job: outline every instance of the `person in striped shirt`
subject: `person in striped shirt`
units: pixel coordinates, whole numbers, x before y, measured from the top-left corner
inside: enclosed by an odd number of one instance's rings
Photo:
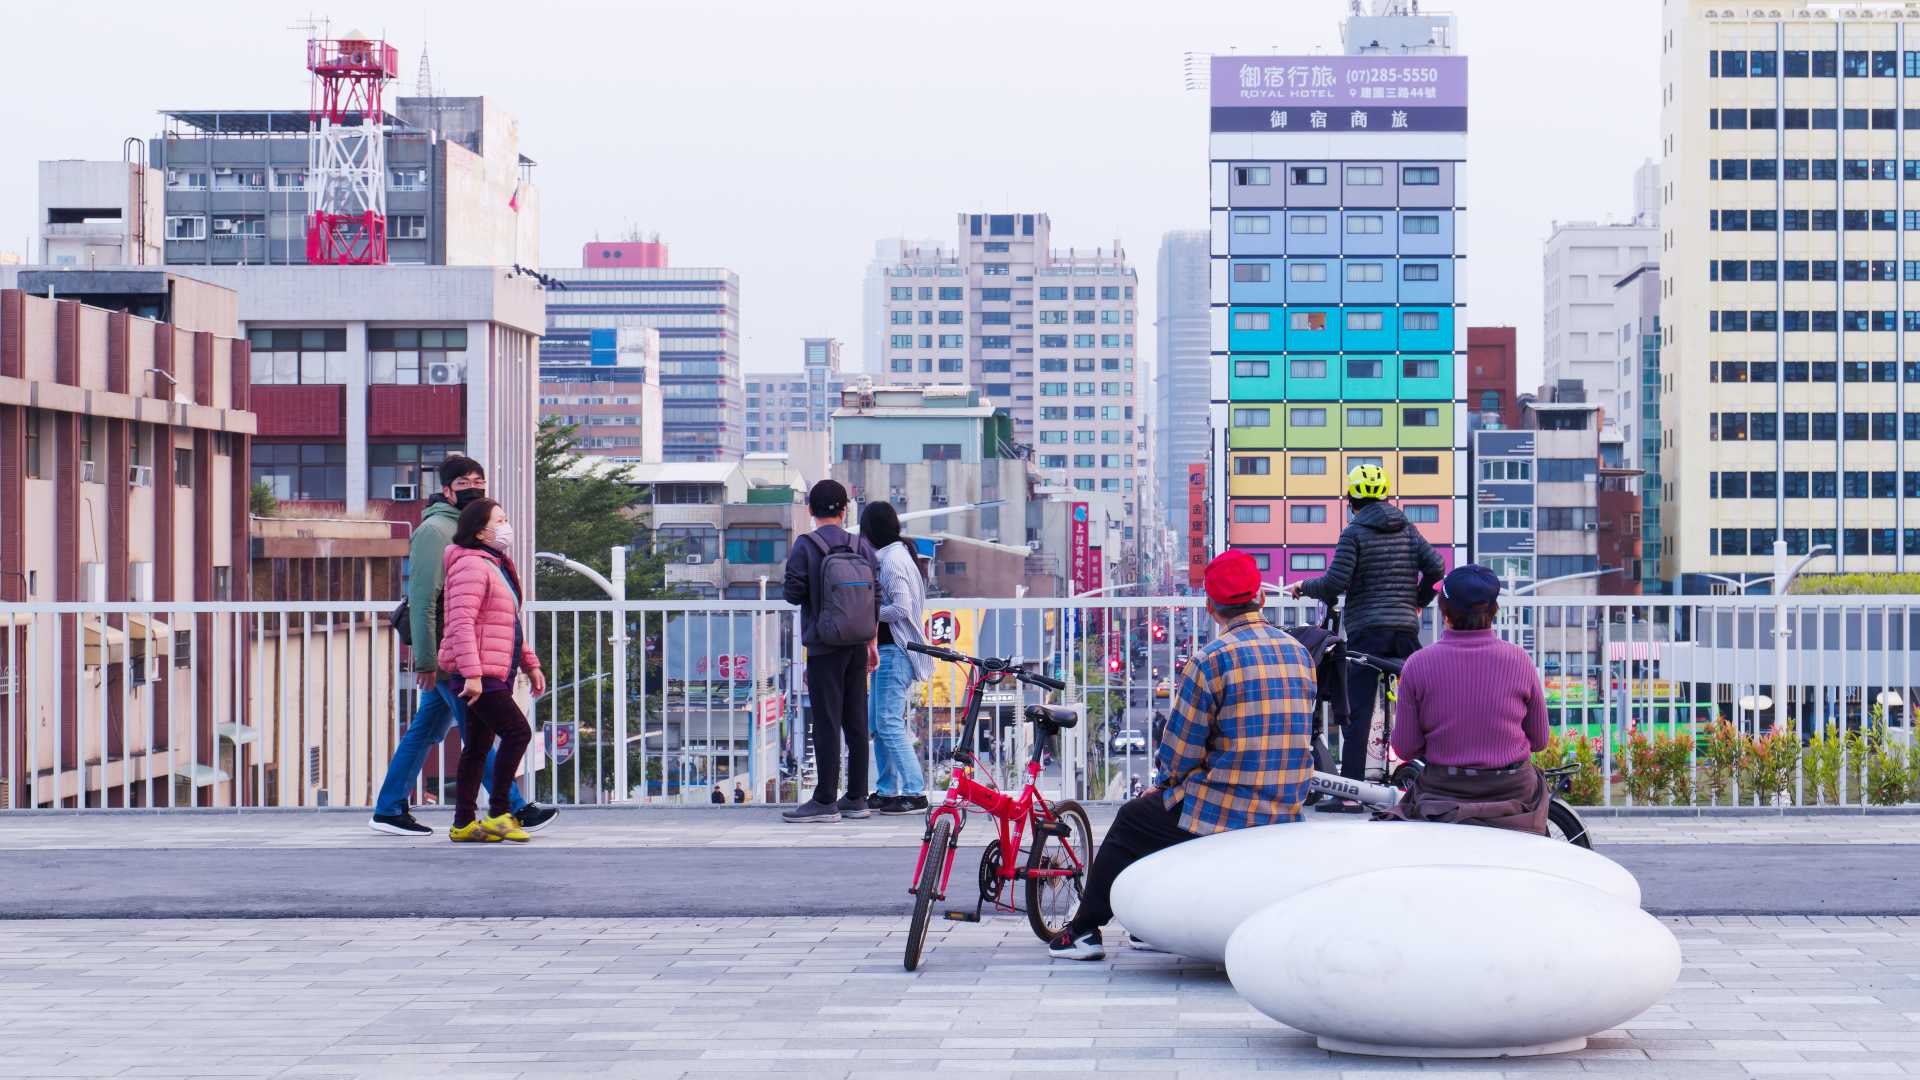
[[[1066,927],[1048,943],[1052,957],[1090,961],[1105,956],[1100,928],[1112,919],[1111,887],[1124,869],[1152,853],[1206,834],[1298,820],[1312,769],[1311,720],[1316,688],[1313,662],[1302,644],[1263,618],[1261,575],[1250,554],[1231,550],[1208,563],[1204,579],[1208,610],[1218,634],[1187,663],[1156,758],[1159,784],[1121,806],[1090,866],[1078,909]]]

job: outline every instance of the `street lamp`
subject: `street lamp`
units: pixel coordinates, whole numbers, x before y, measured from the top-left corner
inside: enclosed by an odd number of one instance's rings
[[[1525,585],[1509,589],[1510,595],[1519,595],[1531,592],[1546,586],[1576,580],[1599,577],[1620,572],[1620,568],[1602,568],[1594,571],[1581,572],[1532,582]]]
[[[1814,546],[1789,569],[1787,562],[1787,543],[1777,538],[1774,543],[1774,589],[1775,609],[1773,634],[1775,639],[1775,696],[1780,703],[1776,716],[1776,728],[1786,712],[1788,679],[1787,648],[1791,630],[1787,624],[1787,598],[1794,580],[1813,559],[1824,554],[1832,554],[1832,547],[1825,545]]]
[[[629,791],[627,752],[628,667],[626,621],[626,611],[615,609],[613,621],[612,648],[613,662],[616,751],[614,762],[614,783],[618,798],[625,799]],[[535,552],[535,560],[562,566],[589,579],[618,605],[626,602],[626,547],[617,545],[610,550],[611,580],[588,566],[555,552]]]

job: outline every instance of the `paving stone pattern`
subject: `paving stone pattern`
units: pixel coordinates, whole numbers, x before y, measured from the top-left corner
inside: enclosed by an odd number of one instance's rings
[[[0,923],[0,1077],[640,1077],[784,1075],[835,1077],[1014,1076],[1350,1075],[1369,1079],[1440,1072],[1460,1078],[1603,1074],[1635,1078],[1920,1076],[1920,918],[1695,918],[1670,921],[1686,955],[1682,980],[1666,1000],[1576,1054],[1518,1061],[1416,1062],[1331,1055],[1244,1005],[1217,968],[1118,947],[1106,963],[1050,962],[1023,923],[1003,916],[978,925],[937,925],[921,972],[902,972],[900,919],[59,921]]]

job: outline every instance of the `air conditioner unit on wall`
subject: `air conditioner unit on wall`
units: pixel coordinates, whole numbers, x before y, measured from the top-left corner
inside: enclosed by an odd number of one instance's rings
[[[392,484],[390,491],[390,500],[395,501],[408,502],[418,500],[418,486],[414,484]]]
[[[463,367],[458,364],[447,362],[429,364],[424,377],[427,385],[461,385],[465,382]]]

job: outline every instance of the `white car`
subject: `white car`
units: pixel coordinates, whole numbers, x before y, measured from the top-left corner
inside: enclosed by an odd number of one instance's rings
[[[1110,745],[1113,750],[1128,754],[1146,753],[1149,747],[1149,741],[1147,736],[1143,731],[1129,729],[1121,731],[1115,734]]]

